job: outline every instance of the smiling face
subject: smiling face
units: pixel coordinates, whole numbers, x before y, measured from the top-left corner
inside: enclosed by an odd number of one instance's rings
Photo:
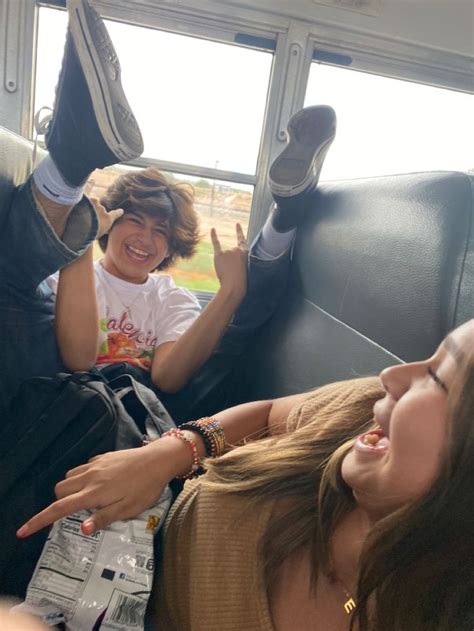
[[[342,477],[352,489],[357,503],[374,519],[378,519],[419,498],[429,490],[440,469],[441,459],[447,447],[448,436],[447,415],[447,404],[449,390],[459,372],[463,350],[474,346],[474,319],[451,332],[429,360],[390,367],[381,372],[380,379],[387,394],[374,405],[374,419],[381,429],[359,437],[354,447],[345,458],[342,465]]]
[[[109,233],[105,254],[102,260],[103,267],[110,273],[123,280],[134,283],[144,283],[147,279],[149,273],[156,269],[169,254],[169,247],[166,228],[161,219],[141,212],[128,212],[117,222],[116,222]]]

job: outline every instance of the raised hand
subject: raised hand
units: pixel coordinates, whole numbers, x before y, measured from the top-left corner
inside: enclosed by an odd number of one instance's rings
[[[89,198],[94,207],[98,219],[99,225],[97,236],[98,239],[105,234],[109,232],[116,220],[122,216],[124,211],[121,209],[117,209],[109,211],[103,206],[97,198]]]
[[[237,222],[236,227],[236,239],[237,243],[236,247],[227,250],[223,250],[215,229],[211,228],[211,239],[214,250],[214,263],[216,274],[219,280],[222,290],[228,291],[242,300],[246,292],[247,283],[248,245],[241,225]]]

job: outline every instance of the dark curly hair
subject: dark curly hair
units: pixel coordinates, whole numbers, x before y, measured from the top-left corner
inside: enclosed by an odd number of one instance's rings
[[[109,211],[119,208],[124,209],[124,215],[128,213],[141,212],[153,217],[158,217],[166,227],[169,247],[169,254],[156,269],[162,270],[173,266],[177,258],[189,258],[193,256],[200,238],[198,216],[193,206],[194,198],[194,189],[190,184],[182,182],[175,183],[170,181],[164,174],[154,167],[150,167],[139,171],[131,171],[117,178],[100,200],[102,205]],[[99,238],[99,244],[103,252],[107,250],[108,234]],[[116,223],[120,223],[120,218]]]

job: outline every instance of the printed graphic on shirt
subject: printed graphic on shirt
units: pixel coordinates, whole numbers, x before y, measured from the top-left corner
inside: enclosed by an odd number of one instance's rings
[[[176,286],[171,276],[150,274],[145,284],[138,285],[124,281],[107,272],[98,260],[94,265],[100,328],[99,352],[96,363],[101,364],[124,362],[131,363],[146,370],[151,370],[153,355],[156,348],[162,344],[176,341],[191,325],[200,314],[200,305],[196,298],[188,290]],[[48,283],[55,294],[57,290],[59,273],[48,277]]]
[[[142,331],[133,324],[130,319],[127,311],[123,311],[119,318],[104,318],[100,320],[100,328],[105,337],[101,342],[97,359],[97,364],[124,362],[130,363],[149,371],[151,370],[152,361],[154,350],[156,343],[156,337],[151,330],[146,331]]]

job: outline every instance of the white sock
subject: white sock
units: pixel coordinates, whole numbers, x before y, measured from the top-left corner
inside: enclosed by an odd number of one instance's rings
[[[271,222],[272,215],[270,214],[265,224],[255,245],[253,254],[257,257],[263,259],[273,259],[284,253],[291,245],[297,229],[295,228],[283,233],[276,231]]]
[[[66,183],[51,157],[47,155],[35,170],[33,174],[33,178],[36,186],[41,193],[49,199],[56,202],[61,205],[70,206],[77,204],[83,197],[84,186],[74,187]]]

